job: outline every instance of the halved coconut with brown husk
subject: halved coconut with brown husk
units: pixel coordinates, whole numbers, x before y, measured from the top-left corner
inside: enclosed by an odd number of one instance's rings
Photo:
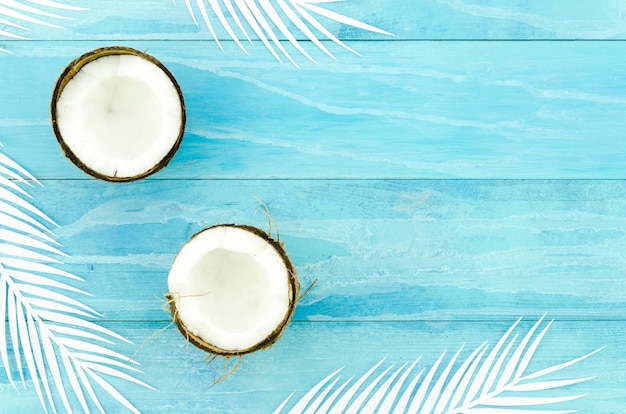
[[[179,148],[183,135],[185,123],[185,107],[182,92],[173,75],[154,57],[133,49],[124,47],[107,47],[94,50],[74,60],[64,71],[56,83],[51,104],[52,127],[64,153],[75,165],[94,177],[109,181],[124,182],[143,178],[163,168],[171,159]]]
[[[218,225],[199,232],[188,241],[175,258],[168,277],[170,308],[174,321],[183,335],[193,344],[210,353],[227,357],[241,355],[265,348],[275,342],[282,334],[294,313],[299,291],[299,284],[291,261],[280,243],[259,228],[237,225]]]

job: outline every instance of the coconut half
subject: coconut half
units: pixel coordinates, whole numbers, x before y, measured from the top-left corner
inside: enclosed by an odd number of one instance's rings
[[[171,159],[179,148],[183,135],[186,117],[183,95],[173,75],[155,58],[139,51],[124,47],[107,47],[94,50],[74,60],[64,71],[56,83],[51,104],[52,129],[65,155],[77,166],[94,177],[109,181],[124,182],[143,178],[163,168]]]
[[[170,308],[174,320],[182,334],[192,343],[205,351],[222,356],[236,356],[262,349],[274,343],[281,335],[293,315],[298,297],[299,285],[292,263],[280,243],[258,228],[238,225],[218,225],[199,232],[188,241],[176,256],[168,277]]]

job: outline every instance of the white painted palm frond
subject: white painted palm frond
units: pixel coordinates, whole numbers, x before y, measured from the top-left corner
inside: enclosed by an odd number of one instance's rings
[[[56,1],[48,0],[28,0],[24,1],[10,0],[0,0],[0,26],[6,29],[0,29],[0,36],[16,39],[28,39],[22,34],[30,30],[28,25],[37,25],[58,28],[63,27],[51,22],[62,20],[68,18],[58,14],[59,10],[70,11],[86,10],[83,8],[64,4]],[[17,30],[20,35],[8,29]]]
[[[56,406],[62,404],[67,412],[72,412],[72,406],[79,406],[87,413],[92,406],[104,412],[96,391],[103,390],[133,412],[138,410],[109,382],[112,378],[124,380],[151,388],[133,376],[139,372],[134,361],[108,348],[116,340],[127,341],[119,335],[95,323],[98,313],[71,296],[87,294],[69,284],[69,280],[82,280],[56,267],[64,255],[50,230],[56,224],[32,204],[24,187],[39,184],[29,173],[5,155],[0,152],[0,322],[0,359],[9,380],[14,386],[21,381],[25,387],[29,377],[44,409],[56,413]]]
[[[256,36],[278,60],[282,62],[281,55],[297,66],[296,63],[281,42],[281,37],[286,40],[302,54],[310,60],[316,62],[303,47],[294,32],[300,33],[330,57],[335,59],[332,53],[326,48],[317,34],[321,34],[325,38],[356,54],[359,54],[339,39],[321,23],[320,17],[331,21],[363,30],[386,35],[392,35],[383,30],[320,6],[323,3],[332,3],[344,0],[194,0],[185,0],[185,4],[195,24],[199,26],[196,12],[200,15],[218,46],[222,48],[220,41],[215,29],[217,23],[221,26],[243,51],[247,51],[241,39],[252,43],[252,36]]]
[[[464,360],[460,359],[462,348],[445,364],[445,351],[429,370],[422,369],[418,373],[415,368],[419,360],[396,368],[391,366],[379,373],[382,360],[356,381],[348,380],[337,385],[340,379],[339,370],[326,377],[305,394],[290,410],[288,414],[365,413],[459,414],[464,413],[498,414],[519,413],[531,414],[570,413],[577,410],[562,409],[562,405],[585,396],[581,394],[572,394],[569,389],[557,390],[587,381],[593,377],[562,379],[550,379],[550,375],[576,364],[599,351],[595,351],[578,358],[546,368],[527,372],[531,361],[541,341],[553,322],[543,324],[543,317],[522,337],[515,332],[519,319],[490,350],[487,343],[482,344]],[[283,413],[293,393],[275,410],[274,414]]]

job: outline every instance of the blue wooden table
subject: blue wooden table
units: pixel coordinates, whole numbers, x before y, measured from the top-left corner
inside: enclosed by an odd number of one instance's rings
[[[63,254],[54,267],[85,279],[68,283],[94,296],[69,294],[103,315],[94,321],[133,342],[114,339],[108,348],[137,360],[140,372],[124,371],[152,388],[113,376],[103,376],[140,412],[272,413],[289,397],[282,412],[320,408],[351,376],[353,380],[336,394],[336,401],[373,367],[372,372],[353,393],[359,411],[382,410],[384,397],[397,385],[397,397],[386,402],[399,409],[401,394],[415,399],[420,384],[433,374],[424,401],[455,381],[452,373],[473,368],[475,381],[481,365],[520,317],[507,341],[510,359],[526,337],[536,348],[521,365],[525,374],[574,361],[540,380],[587,379],[578,383],[557,382],[533,392],[510,388],[494,412],[523,409],[547,412],[626,413],[626,18],[626,2],[609,0],[353,0],[315,5],[390,32],[389,36],[319,17],[325,28],[360,56],[327,39],[321,42],[337,60],[333,60],[294,27],[289,26],[315,64],[276,31],[293,64],[275,46],[280,63],[252,31],[244,53],[205,3],[220,50],[194,2],[196,25],[184,1],[74,1],[84,11],[28,4],[63,18],[20,11],[58,28],[10,17],[16,2],[2,1],[0,12],[0,151],[30,173],[41,185],[17,184],[32,196],[28,201],[59,225],[51,226]],[[258,200],[265,202],[304,287],[317,283],[299,302],[294,318],[281,339],[271,348],[246,356],[228,379],[211,386],[223,373],[224,361],[205,362],[206,354],[185,342],[163,309],[168,270],[176,253],[197,230],[219,223],[248,224],[268,229],[267,217]],[[49,104],[55,81],[69,61],[96,47],[124,45],[151,53],[171,70],[185,94],[188,122],[180,151],[163,171],[133,184],[112,184],[91,179],[64,157],[50,127]],[[0,413],[44,412],[27,367],[23,386],[7,335],[8,363],[15,385],[0,371]],[[127,412],[126,408],[97,385],[93,385],[106,412]],[[575,400],[524,406],[530,396],[540,398],[581,396]],[[60,413],[67,410],[51,381],[52,395]],[[80,413],[82,406],[69,392],[70,407]],[[7,20],[31,29],[8,26]]]

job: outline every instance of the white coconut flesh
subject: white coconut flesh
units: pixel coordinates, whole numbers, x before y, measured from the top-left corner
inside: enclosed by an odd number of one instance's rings
[[[262,237],[242,228],[230,226],[218,226],[207,229],[193,237],[178,253],[169,273],[168,284],[170,295],[175,301],[178,323],[182,323],[189,332],[215,347],[227,351],[240,351],[249,349],[264,341],[283,323],[290,310],[290,275],[283,259],[274,246]]]
[[[99,57],[84,65],[65,86],[57,101],[57,126],[64,142],[78,159],[90,169],[103,176],[121,178],[140,176],[152,169],[169,154],[179,138],[183,116],[183,110],[178,90],[168,75],[157,65],[139,56],[128,54],[118,54]]]

